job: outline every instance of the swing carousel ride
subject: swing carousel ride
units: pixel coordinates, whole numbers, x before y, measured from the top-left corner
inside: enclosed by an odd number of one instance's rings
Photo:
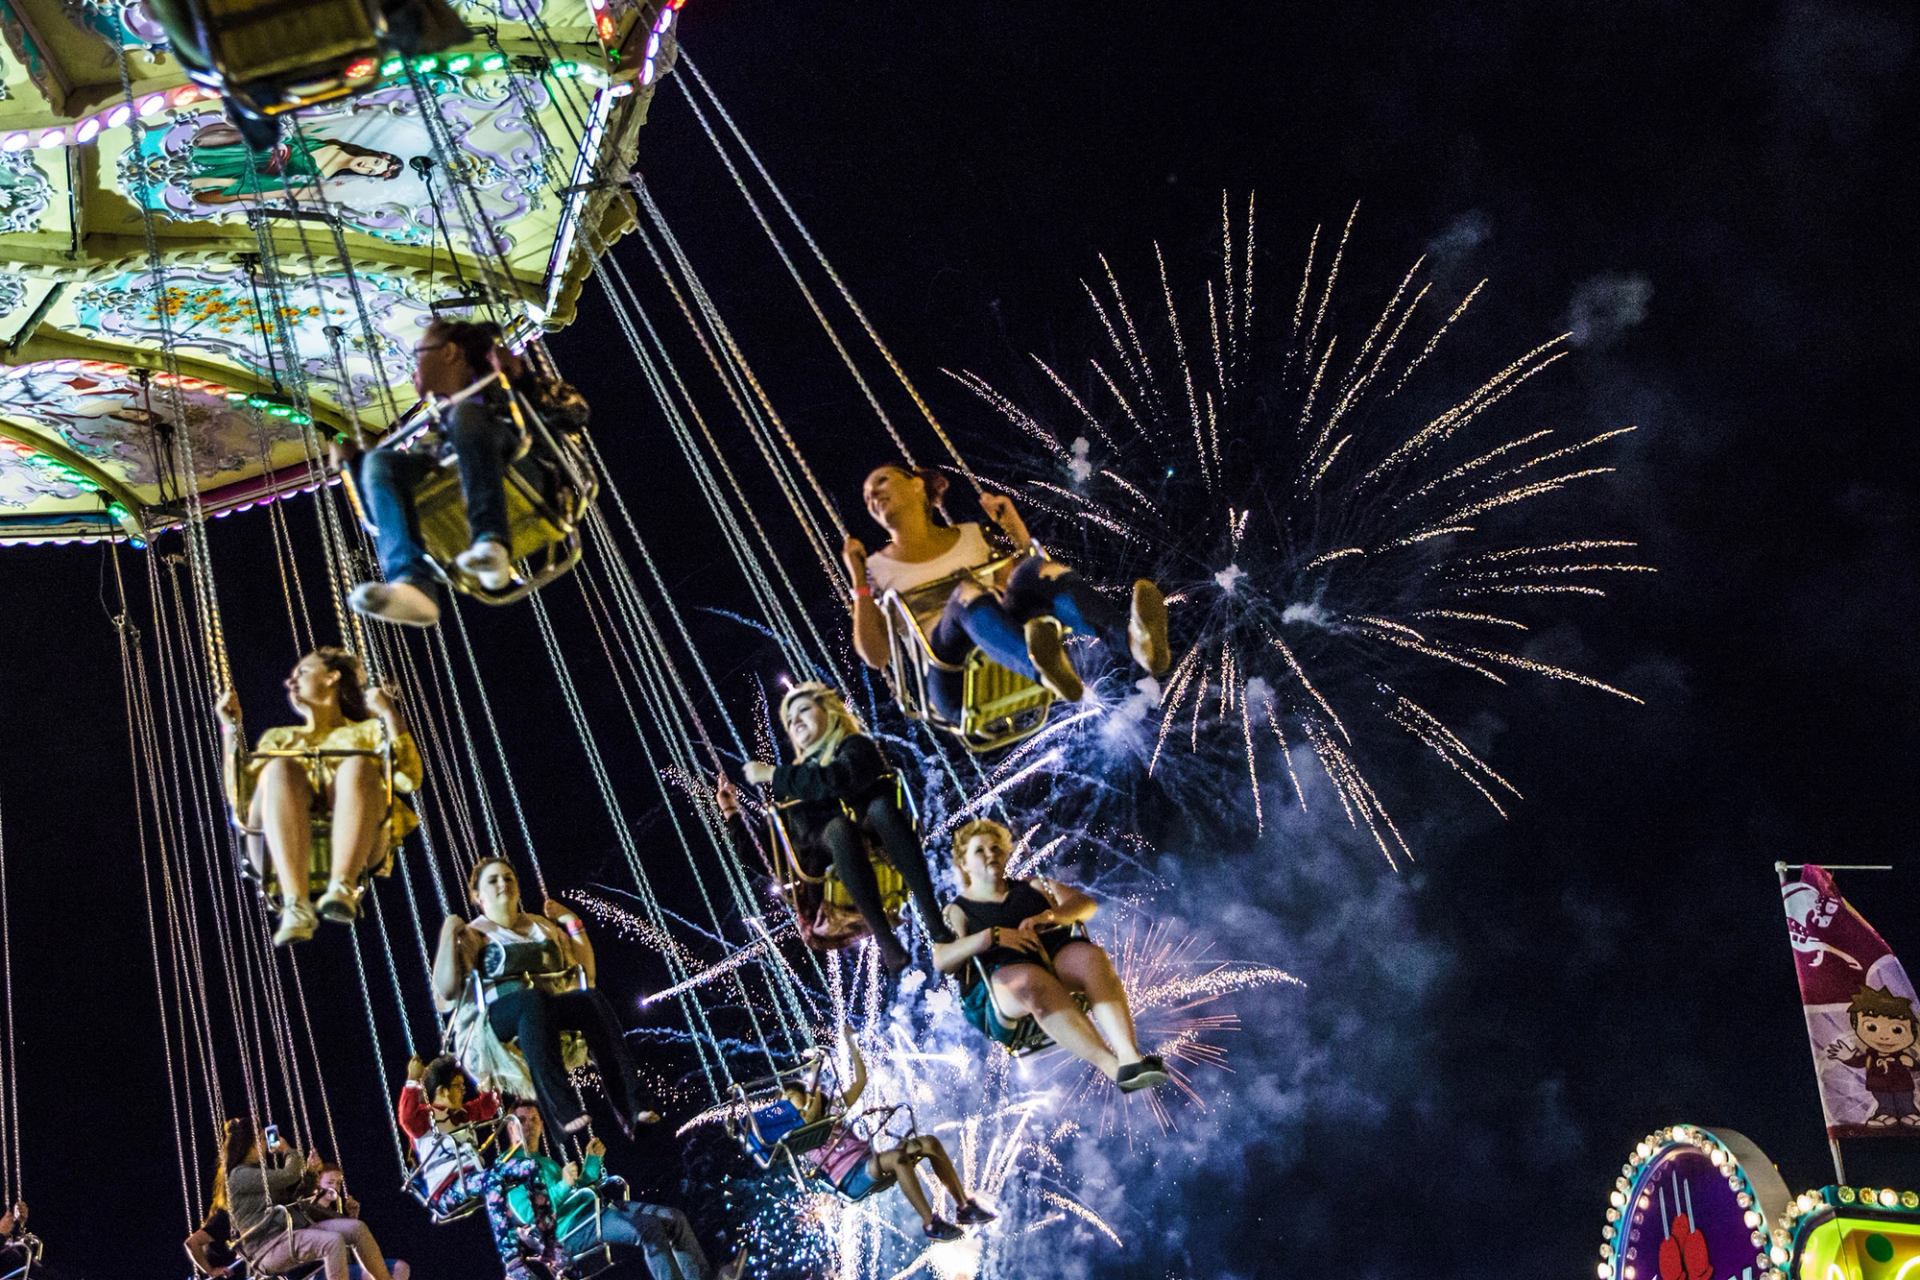
[[[103,543],[113,595],[186,1229],[200,1225],[221,1119],[241,1115],[367,1165],[383,1141],[337,1133],[302,975],[334,941],[276,948],[248,808],[228,789],[216,736],[209,711],[263,679],[229,650],[209,522],[255,506],[237,525],[272,550],[294,656],[338,640],[406,713],[383,724],[382,797],[419,817],[370,890],[345,885],[350,949],[382,1089],[443,1037],[431,933],[496,849],[526,869],[530,905],[561,893],[607,936],[634,945],[658,978],[633,1032],[684,1139],[728,1151],[715,1200],[764,1275],[1045,1274],[1058,1231],[1120,1246],[1119,1230],[1078,1177],[1078,1146],[1141,1144],[1205,1109],[1237,994],[1300,985],[1275,966],[1224,960],[1153,899],[1152,850],[1058,803],[1063,788],[1114,791],[1126,758],[1140,787],[1245,773],[1252,821],[1276,785],[1399,862],[1409,851],[1364,764],[1373,735],[1401,734],[1499,805],[1517,790],[1413,693],[1423,673],[1556,677],[1631,696],[1485,636],[1527,629],[1520,610],[1605,595],[1593,578],[1641,570],[1616,539],[1542,538],[1518,513],[1599,473],[1583,456],[1610,437],[1561,444],[1541,432],[1481,439],[1486,412],[1558,358],[1551,343],[1446,401],[1401,394],[1473,297],[1439,313],[1414,272],[1336,360],[1332,300],[1352,221],[1328,256],[1317,231],[1292,313],[1255,328],[1253,212],[1222,212],[1222,263],[1182,313],[1162,262],[1155,305],[1134,311],[1113,272],[1090,294],[1105,342],[1081,373],[1054,371],[1031,398],[964,378],[1029,446],[1022,500],[1079,532],[1067,553],[1115,581],[1151,571],[1176,607],[1167,683],[1096,676],[1073,708],[1035,677],[970,655],[956,708],[935,705],[929,635],[896,598],[890,662],[876,675],[847,653],[845,540],[864,535],[814,467],[822,438],[789,421],[634,161],[657,91],[688,111],[872,415],[873,459],[927,455],[982,496],[989,491],[680,42],[682,0],[505,0],[456,4],[452,26],[358,0],[286,3],[0,0],[0,544]],[[1011,831],[1010,874],[1080,877],[1112,908],[1095,924],[1166,1088],[1131,1102],[986,986],[1000,1045],[969,1032],[960,997],[921,969],[888,973],[839,867],[808,870],[772,801],[748,795],[743,835],[715,794],[714,775],[781,755],[777,691],[726,689],[654,554],[639,504],[582,423],[544,422],[539,397],[513,404],[544,480],[512,480],[514,588],[480,590],[453,571],[465,526],[452,481],[417,495],[426,549],[461,591],[438,628],[392,628],[348,610],[351,584],[374,577],[365,517],[329,446],[430,429],[410,384],[431,323],[485,319],[553,386],[560,377],[544,338],[570,324],[588,278],[598,285],[654,448],[683,462],[749,604],[733,614],[793,681],[836,688],[880,744],[935,865],[967,820],[994,816]],[[583,783],[557,816],[522,794],[513,760],[532,749],[497,712],[467,611],[517,601],[549,663]],[[991,1230],[923,1232],[884,1177],[853,1192],[810,1158],[848,1136],[919,1153],[944,1140],[964,1185],[999,1211]],[[792,1090],[826,1059],[838,1081],[859,1065],[868,1109],[806,1120]],[[616,851],[630,882],[569,889],[552,847],[588,838]],[[423,783],[403,798],[394,737],[417,742]],[[889,920],[902,921],[899,870],[871,852]],[[225,584],[225,607],[272,610],[271,593]],[[245,42],[265,15],[301,37]],[[1093,1009],[1114,1048],[1134,1030]],[[314,890],[330,888],[317,826]],[[1243,464],[1286,455],[1288,473]]]
[[[187,489],[216,516],[312,485],[309,436],[385,426],[399,416],[413,337],[430,315],[501,311],[534,326],[564,326],[598,249],[622,232],[622,206],[595,178],[631,165],[653,91],[674,58],[677,3],[516,3],[470,10],[471,38],[435,53],[404,57],[372,46],[348,65],[354,91],[298,112],[258,166],[219,89],[188,76],[146,2],[67,5],[7,0],[0,13],[7,54],[0,86],[0,460],[0,541],[47,541],[149,535],[180,522]],[[167,474],[145,435],[188,422],[193,476]]]

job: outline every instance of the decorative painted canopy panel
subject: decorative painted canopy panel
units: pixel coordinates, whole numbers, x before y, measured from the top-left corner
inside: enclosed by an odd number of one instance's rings
[[[0,541],[84,538],[160,529],[180,518],[183,440],[191,444],[193,485],[217,512],[311,485],[327,437],[354,424],[380,429],[411,408],[411,347],[432,316],[504,315],[553,330],[567,323],[592,259],[630,226],[614,185],[632,165],[653,90],[676,56],[680,0],[454,0],[474,38],[428,58],[387,57],[360,92],[289,115],[276,147],[252,149],[228,120],[218,90],[188,80],[144,0],[0,0],[0,438]]]

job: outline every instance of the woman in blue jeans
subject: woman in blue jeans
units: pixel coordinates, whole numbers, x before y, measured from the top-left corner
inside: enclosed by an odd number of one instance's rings
[[[439,622],[438,571],[423,549],[413,497],[414,488],[451,454],[459,474],[472,540],[471,547],[457,556],[458,567],[474,575],[486,590],[501,590],[512,582],[511,544],[504,474],[522,440],[503,389],[495,385],[451,407],[438,429],[405,448],[390,445],[372,450],[358,460],[359,491],[372,524],[384,582],[360,583],[348,600],[357,612],[402,625],[429,627]],[[522,371],[518,358],[499,345],[500,329],[494,324],[436,319],[425,328],[414,348],[414,385],[419,394],[452,397],[495,370],[515,377]]]
[[[1133,584],[1130,610],[1108,600],[1067,567],[1037,555],[1026,555],[986,584],[960,575],[998,558],[979,522],[948,525],[936,515],[947,481],[939,471],[889,463],[874,470],[864,482],[863,497],[868,512],[890,536],[885,546],[870,554],[859,538],[847,537],[842,556],[851,582],[854,647],[868,667],[884,669],[890,661],[887,620],[873,596],[898,591],[926,633],[933,662],[928,684],[937,709],[950,719],[959,716],[963,663],[976,647],[1004,667],[1039,681],[1063,700],[1079,701],[1085,688],[1064,646],[1065,631],[1097,636],[1116,652],[1128,653],[1150,676],[1164,675],[1170,661],[1165,600],[1156,584],[1143,578]],[[1010,498],[983,493],[979,505],[1015,553],[1030,550],[1033,540]]]

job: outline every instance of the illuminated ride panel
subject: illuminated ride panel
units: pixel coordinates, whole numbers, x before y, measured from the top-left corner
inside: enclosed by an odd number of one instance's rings
[[[1889,1188],[1829,1187],[1791,1198],[1773,1163],[1751,1142],[1734,1131],[1682,1124],[1656,1131],[1639,1144],[1621,1170],[1610,1198],[1596,1272],[1598,1280],[1920,1280],[1920,1193]]]

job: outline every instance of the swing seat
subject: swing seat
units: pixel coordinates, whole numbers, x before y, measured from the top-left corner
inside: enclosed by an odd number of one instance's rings
[[[504,472],[511,557],[515,563],[515,579],[499,591],[490,591],[457,564],[457,557],[471,546],[472,539],[456,460],[450,456],[416,485],[411,494],[422,544],[451,587],[483,604],[513,604],[575,568],[582,555],[581,527],[598,494],[599,481],[582,445],[571,434],[553,432],[516,390],[507,401],[521,434],[521,445]],[[377,531],[358,492],[354,467],[343,469],[351,500],[369,533]],[[464,394],[471,394],[500,377],[491,375]]]
[[[565,1273],[566,1280],[590,1280],[617,1265],[622,1259],[613,1246],[604,1241],[575,1252],[569,1252]],[[596,1222],[603,1206],[606,1202],[623,1203],[629,1199],[630,1191],[625,1180],[617,1176],[605,1176],[591,1187],[596,1199]]]
[[[248,824],[254,794],[253,777],[246,766],[249,761],[283,758],[305,761],[318,769],[323,759],[369,758],[382,761],[386,801],[389,815],[400,801],[395,790],[392,746],[390,741],[378,752],[305,749],[235,752],[236,782],[232,820],[241,841],[243,855],[241,873],[274,910],[284,906],[282,889],[266,844],[264,829]],[[308,889],[310,899],[325,893],[331,879],[331,809],[316,795],[312,813]],[[366,890],[374,877],[386,878],[392,875],[405,838],[393,838],[378,859],[363,870],[356,887]]]
[[[778,872],[778,889],[793,913],[802,939],[811,950],[840,951],[871,931],[839,876],[829,867],[818,875],[809,874],[801,862],[782,811],[797,802],[789,802],[770,809],[773,843],[781,851]],[[881,906],[891,928],[902,922],[909,896],[904,879],[887,858],[877,842],[863,836],[879,890]]]
[[[169,46],[195,80],[222,93],[230,114],[257,147],[268,145],[278,132],[272,118],[306,107],[343,98],[372,87],[379,79],[382,61],[390,51],[410,55],[436,52],[470,38],[470,32],[441,0],[189,0],[152,0],[153,15],[168,35]]]
[[[803,1122],[801,1114],[792,1102],[782,1097],[756,1103],[748,1102],[741,1086],[735,1086],[739,1106],[726,1118],[726,1127],[762,1170],[770,1169],[782,1156],[789,1158],[813,1151],[826,1142],[837,1123],[837,1117],[827,1116],[810,1124]]]
[[[888,624],[890,659],[886,673],[902,713],[910,720],[921,720],[955,735],[968,750],[977,754],[1000,750],[1035,734],[1044,727],[1056,697],[1040,683],[996,663],[977,648],[969,653],[962,667],[961,713],[957,720],[942,714],[931,692],[932,671],[942,665],[933,655],[928,637],[910,604],[915,601],[944,601],[963,580],[985,586],[1026,556],[1024,552],[998,559],[904,593],[888,590],[879,603]]]
[[[968,963],[974,978],[963,1000],[963,1009],[969,1022],[1002,1047],[1014,1058],[1024,1058],[1055,1048],[1055,1043],[1031,1014],[1011,1014],[1003,1009],[993,991],[990,976],[983,962],[977,957]],[[1072,992],[1074,1000],[1083,1014],[1089,1011],[1091,1005],[1084,992]],[[1070,931],[1073,938],[1084,940],[1088,934],[1083,924],[1075,924]]]
[[[425,1209],[433,1226],[442,1225],[469,1217],[484,1207],[484,1196],[471,1194],[459,1197],[436,1196],[428,1180],[429,1174],[409,1150],[406,1160],[408,1167],[401,1190]],[[497,1119],[464,1125],[445,1133],[449,1141],[460,1142],[458,1135],[465,1133],[468,1152],[460,1156],[463,1164],[470,1158],[472,1169],[485,1170],[485,1160],[482,1153],[493,1143],[500,1127]],[[483,1138],[481,1130],[487,1131]]]
[[[18,1251],[17,1263],[4,1271],[0,1271],[0,1280],[30,1280],[40,1263],[44,1247],[42,1241],[31,1232],[21,1232],[18,1236],[4,1242],[9,1252]]]
[[[386,32],[385,15],[364,0],[161,0],[153,6],[156,18],[168,33],[170,45],[197,81],[221,91],[255,116],[270,116],[343,97],[376,81]]]

